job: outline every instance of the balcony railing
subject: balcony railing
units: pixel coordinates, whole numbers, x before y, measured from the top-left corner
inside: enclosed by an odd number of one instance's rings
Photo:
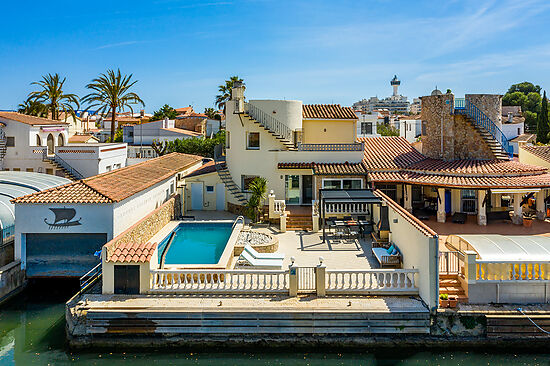
[[[363,143],[335,143],[313,144],[307,144],[299,143],[297,147],[299,151],[335,151],[333,152],[340,151],[363,151]]]

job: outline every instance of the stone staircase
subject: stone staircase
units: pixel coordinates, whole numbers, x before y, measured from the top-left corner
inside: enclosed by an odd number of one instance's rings
[[[251,104],[247,102],[246,107],[246,111],[244,115],[250,119],[254,123],[258,124],[268,132],[284,146],[285,150],[293,151],[297,151],[297,148],[294,143],[294,132],[287,126],[270,115]]]
[[[313,223],[311,214],[308,215],[304,214],[293,214],[289,211],[286,211],[287,217],[286,229],[289,231],[313,231]]]
[[[510,160],[508,155],[503,149],[501,144],[484,128],[475,124],[475,122],[470,116],[465,116],[467,120],[477,132],[483,139],[491,151],[494,156],[496,160]]]
[[[457,274],[439,274],[439,294],[446,294],[450,296],[453,295],[457,296],[459,303],[468,303],[468,298],[465,293],[464,289],[462,287]]]

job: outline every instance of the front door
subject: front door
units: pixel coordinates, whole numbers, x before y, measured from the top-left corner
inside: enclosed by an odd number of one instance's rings
[[[313,176],[309,175],[303,175],[302,178],[302,204],[311,204],[313,197]]]
[[[114,294],[139,294],[140,290],[140,269],[139,265],[114,265]]]
[[[203,208],[203,184],[201,183],[192,183],[191,186],[191,206],[192,210],[202,210]]]
[[[220,210],[221,211],[225,210],[225,184],[221,183],[217,183],[216,186],[216,210]]]
[[[285,200],[286,204],[300,204],[300,175],[285,175]]]

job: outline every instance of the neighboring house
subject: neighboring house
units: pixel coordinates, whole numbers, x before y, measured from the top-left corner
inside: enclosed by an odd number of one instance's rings
[[[191,155],[175,153],[128,167],[14,199],[15,209],[15,259],[21,261],[23,269],[28,277],[80,277],[101,261],[95,254],[104,244],[136,223],[174,196],[181,178],[202,164],[202,157]]]
[[[207,116],[194,113],[192,115],[185,117],[178,117],[174,122],[174,127],[187,131],[192,131],[197,133],[205,137],[207,136]]]
[[[82,133],[84,134],[76,134],[69,137],[69,142],[70,144],[75,143],[98,143],[99,139],[91,134],[86,134]]]
[[[416,142],[422,133],[422,122],[419,116],[398,116],[400,136],[405,138],[410,143]]]
[[[226,199],[227,193],[224,183],[221,182],[217,172],[215,162],[210,160],[196,170],[185,176],[185,183],[187,187],[185,200],[186,210],[226,210]]]
[[[22,171],[52,174],[73,179],[79,179],[121,167],[126,166],[126,144],[96,144],[80,143],[67,145],[69,140],[68,123],[20,114],[15,112],[0,112],[0,162],[2,170]]]
[[[165,119],[163,120],[148,122],[136,125],[123,125],[123,141],[131,145],[151,145],[155,141],[160,142],[169,141],[173,141],[177,139],[184,139],[203,136],[202,133],[175,127],[177,126],[178,120],[171,120]]]
[[[383,119],[382,115],[377,111],[370,113],[365,113],[360,110],[355,112],[358,118],[357,127],[357,137],[373,137],[380,136],[377,131],[377,127],[379,122]]]
[[[522,113],[521,106],[502,106],[501,128],[503,133],[506,137],[511,143],[515,156],[519,153],[518,146],[519,148],[518,142],[514,140],[525,133],[525,119]],[[525,139],[530,139],[525,135],[519,142]]]

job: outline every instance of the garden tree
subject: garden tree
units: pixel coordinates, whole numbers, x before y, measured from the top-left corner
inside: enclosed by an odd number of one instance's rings
[[[267,180],[262,177],[256,177],[249,183],[248,190],[251,194],[246,207],[247,209],[247,214],[254,222],[258,222],[260,217],[261,208],[263,208],[266,196],[267,188]]]
[[[117,128],[117,129],[115,133],[114,142],[123,142],[123,130],[121,127]],[[110,137],[106,139],[106,142],[111,142],[111,138]]]
[[[132,74],[128,75],[122,75],[119,68],[117,71],[109,70],[105,73],[94,79],[85,87],[93,91],[82,99],[82,103],[87,103],[90,105],[85,109],[97,108],[97,112],[102,114],[106,112],[111,112],[111,121],[110,138],[113,142],[116,128],[116,117],[118,112],[122,112],[128,107],[133,114],[132,104],[140,104],[145,107],[145,104],[138,95],[130,90],[137,83],[137,79],[132,81]]]
[[[154,139],[151,145],[152,149],[156,152],[158,156],[162,156],[166,154],[168,148],[168,144],[167,141],[160,142]]]
[[[197,137],[185,139],[179,139],[169,142],[167,150],[169,152],[176,152],[197,155],[205,157],[214,158],[214,150],[216,145],[225,145],[225,131],[220,131],[212,138],[203,138]]]
[[[48,113],[47,107],[43,103],[30,99],[26,99],[23,103],[19,104],[18,108],[18,112],[24,114],[39,117],[47,117]]]
[[[42,77],[42,80],[36,82],[32,82],[31,85],[35,85],[39,87],[39,90],[29,93],[27,101],[29,104],[36,103],[40,103],[46,107],[46,113],[50,115],[53,120],[58,120],[59,118],[60,112],[64,112],[65,118],[69,115],[76,119],[75,109],[80,107],[78,96],[75,94],[65,93],[63,89],[66,78],[62,78],[56,73],[54,74],[49,74]],[[34,104],[34,108],[38,108],[38,104]]]
[[[511,85],[511,86],[508,90],[507,94],[509,93],[520,92],[526,95],[533,92],[540,95],[541,89],[540,85],[535,85],[530,82],[525,81],[525,82],[520,83]]]
[[[377,124],[377,133],[381,135],[382,136],[400,136],[400,130],[395,127],[388,124]]]
[[[523,83],[514,84],[508,89],[507,93],[503,96],[502,103],[505,106],[521,106],[522,111],[525,118],[526,129],[530,131],[535,131],[537,127],[537,116],[540,110],[542,100],[540,95],[541,87],[528,82],[521,82]]]
[[[217,108],[223,108],[224,115],[226,113],[226,109],[225,104],[226,101],[230,100],[231,96],[231,92],[235,82],[240,81],[238,82],[243,82],[243,87],[244,85],[243,79],[241,79],[237,76],[233,76],[229,78],[231,79],[225,81],[225,84],[218,86],[218,90],[220,94],[216,96],[215,104]]]
[[[163,105],[157,112],[156,110],[150,120],[155,121],[162,120],[166,118],[170,119],[174,119],[177,117],[178,113],[176,110],[167,104]]]
[[[546,92],[544,92],[541,105],[541,110],[538,115],[537,122],[537,141],[544,144],[547,144],[549,140],[550,126],[548,114],[548,101],[546,97]]]
[[[219,130],[220,132],[222,128],[221,119],[221,115],[213,108],[205,108],[204,113],[205,114],[207,115],[209,119],[218,120],[219,122]]]

